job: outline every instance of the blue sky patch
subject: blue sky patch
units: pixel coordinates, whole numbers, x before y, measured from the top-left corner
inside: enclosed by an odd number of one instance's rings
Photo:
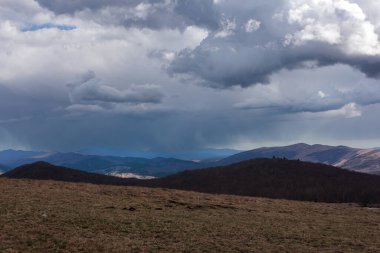
[[[48,23],[45,23],[41,24],[29,24],[20,30],[23,32],[31,32],[44,29],[58,29],[64,31],[68,31],[76,29],[77,27],[72,25],[58,24]]]

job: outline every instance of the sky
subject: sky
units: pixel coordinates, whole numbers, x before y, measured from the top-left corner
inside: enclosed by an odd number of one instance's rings
[[[0,149],[25,149],[59,151],[73,151],[91,148],[122,148],[131,150],[184,151],[208,148],[224,148],[247,149],[263,146],[285,145],[299,142],[362,147],[380,147],[380,4],[372,0],[116,0],[0,0]]]

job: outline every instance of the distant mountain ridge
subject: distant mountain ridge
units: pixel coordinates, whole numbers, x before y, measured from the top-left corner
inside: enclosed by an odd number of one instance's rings
[[[124,176],[129,175],[133,176],[134,174],[137,178],[149,176],[160,177],[176,173],[191,168],[199,168],[200,164],[196,162],[170,158],[160,158],[160,157],[151,159],[128,157],[101,156],[91,155],[86,155],[75,153],[55,153],[23,151],[14,151],[8,150],[6,151],[0,151],[0,163],[5,165],[8,170],[26,164],[30,164],[35,162],[42,161],[58,166],[62,166],[83,171],[96,173],[117,175]],[[4,155],[1,155],[4,152]]]
[[[285,158],[290,159],[321,163],[327,164],[342,168],[365,173],[376,174],[380,174],[380,150],[351,148],[344,146],[332,146],[316,144],[314,145],[310,145],[302,143],[280,147],[265,147],[242,152],[220,160],[214,165],[226,165],[257,158],[285,157]]]
[[[13,166],[14,163],[18,163],[16,162],[20,160],[21,164],[17,164],[19,165],[23,164],[22,163],[22,160],[26,158],[26,157],[31,158],[37,156],[46,155],[47,153],[48,152],[33,151],[13,150],[10,149],[6,150],[0,151],[0,164],[9,167]]]
[[[88,155],[76,153],[54,153],[30,151],[11,151],[13,150],[0,151],[0,173],[19,166],[40,161],[44,161],[59,166],[63,166],[84,171],[124,177],[129,176],[138,178],[153,177],[162,177],[186,170],[228,165],[247,160],[258,158],[284,157],[288,159],[314,162],[327,164],[365,173],[380,175],[380,150],[351,148],[344,146],[311,145],[301,143],[292,145],[280,147],[265,147],[242,152],[224,158],[216,161],[192,161],[173,158],[147,158],[125,157],[110,156]]]
[[[150,159],[158,157],[169,158],[173,158],[183,160],[202,161],[206,160],[210,161],[213,160],[215,161],[241,152],[241,150],[227,149],[206,149],[183,151],[169,151],[165,152],[149,151],[140,151],[140,152],[123,149],[96,148],[88,148],[80,151],[77,153],[88,155],[106,156],[129,157],[134,157],[145,158]]]

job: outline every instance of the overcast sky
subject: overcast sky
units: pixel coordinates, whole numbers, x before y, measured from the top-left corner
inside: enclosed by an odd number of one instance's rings
[[[380,4],[374,0],[97,0],[0,0],[0,149],[12,148],[63,151],[74,151],[92,147],[123,148],[134,150],[183,151],[204,148],[230,148],[247,149],[262,146],[282,145],[299,142],[366,147],[380,146]]]

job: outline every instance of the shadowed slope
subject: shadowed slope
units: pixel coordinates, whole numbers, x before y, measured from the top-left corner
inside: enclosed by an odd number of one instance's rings
[[[255,196],[324,202],[360,202],[364,204],[367,202],[380,203],[380,177],[366,174],[358,173],[341,169],[327,165],[293,160],[275,159],[256,159],[227,166],[182,172],[178,174],[145,182],[149,186],[170,188],[197,191],[209,193],[230,194],[238,195]]]

